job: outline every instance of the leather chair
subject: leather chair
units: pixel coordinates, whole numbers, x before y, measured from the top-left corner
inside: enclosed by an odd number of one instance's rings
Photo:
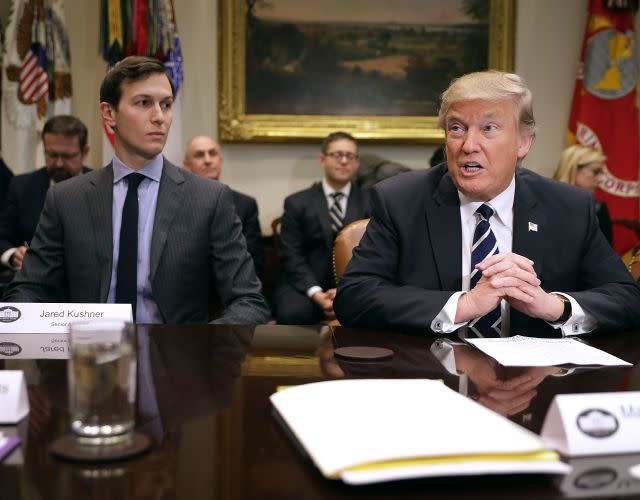
[[[632,275],[633,279],[640,282],[640,244],[635,247],[630,261],[628,265],[628,268]]]
[[[333,265],[334,277],[337,285],[347,265],[351,259],[354,247],[358,246],[361,239],[365,232],[369,220],[368,218],[355,221],[344,227],[337,236],[334,242],[333,253]]]

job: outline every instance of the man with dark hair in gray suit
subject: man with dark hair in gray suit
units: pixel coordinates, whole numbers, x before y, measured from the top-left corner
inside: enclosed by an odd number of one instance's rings
[[[38,302],[58,301],[132,304],[135,320],[140,323],[203,323],[210,319],[210,297],[216,291],[223,311],[217,323],[255,324],[264,322],[270,317],[242,235],[241,224],[233,208],[230,191],[225,185],[208,182],[169,163],[161,154],[171,125],[174,88],[160,61],[145,57],[132,56],[123,60],[106,74],[100,90],[102,120],[115,131],[114,160],[104,168],[53,186],[48,192],[41,218],[21,269],[5,294],[6,300]]]

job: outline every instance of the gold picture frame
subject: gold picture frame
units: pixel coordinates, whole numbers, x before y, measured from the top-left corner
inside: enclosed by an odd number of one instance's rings
[[[305,142],[316,141],[336,130],[344,130],[354,134],[359,140],[385,142],[437,143],[443,140],[443,132],[437,127],[437,116],[344,115],[290,114],[248,114],[246,94],[247,0],[219,0],[219,86],[218,119],[220,140],[226,142]],[[487,68],[513,71],[514,44],[515,0],[490,0],[488,56]]]

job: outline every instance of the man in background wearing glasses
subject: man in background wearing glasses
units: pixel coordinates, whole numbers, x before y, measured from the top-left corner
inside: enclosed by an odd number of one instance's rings
[[[83,164],[89,151],[87,140],[87,129],[83,122],[72,115],[59,115],[48,120],[43,127],[42,137],[44,149],[45,166],[36,171],[14,177],[9,184],[6,203],[0,213],[0,263],[16,271],[21,268],[23,257],[30,242],[40,217],[47,191],[52,184],[60,182],[89,171]]]
[[[336,288],[332,267],[332,249],[335,236],[343,227],[356,220],[368,217],[369,209],[368,199],[351,181],[359,166],[358,146],[354,137],[347,133],[338,131],[330,134],[323,140],[319,161],[324,171],[324,177],[321,182],[315,183],[309,188],[291,195],[285,198],[280,237],[281,277],[275,292],[275,303],[278,322],[282,324],[314,324],[334,319],[333,304]]]

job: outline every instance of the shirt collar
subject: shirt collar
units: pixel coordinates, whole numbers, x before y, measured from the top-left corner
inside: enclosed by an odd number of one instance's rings
[[[324,177],[322,180],[322,186],[325,196],[328,197],[334,193],[338,191],[330,186]],[[348,182],[343,188],[339,190],[341,192],[348,198],[350,193],[351,187],[351,182]]]
[[[513,226],[513,205],[515,193],[515,174],[508,187],[502,192],[491,200],[487,202],[474,201],[459,191],[458,191],[462,216],[464,221],[470,218],[475,219],[475,212],[482,203],[488,204],[495,212],[494,217],[497,217],[501,223],[510,228]]]
[[[124,164],[118,157],[114,155],[112,163],[114,176],[114,184],[118,182],[131,173],[136,172],[142,174],[146,177],[155,181],[160,182],[164,160],[162,154],[159,154],[150,162],[142,168],[136,171]]]

